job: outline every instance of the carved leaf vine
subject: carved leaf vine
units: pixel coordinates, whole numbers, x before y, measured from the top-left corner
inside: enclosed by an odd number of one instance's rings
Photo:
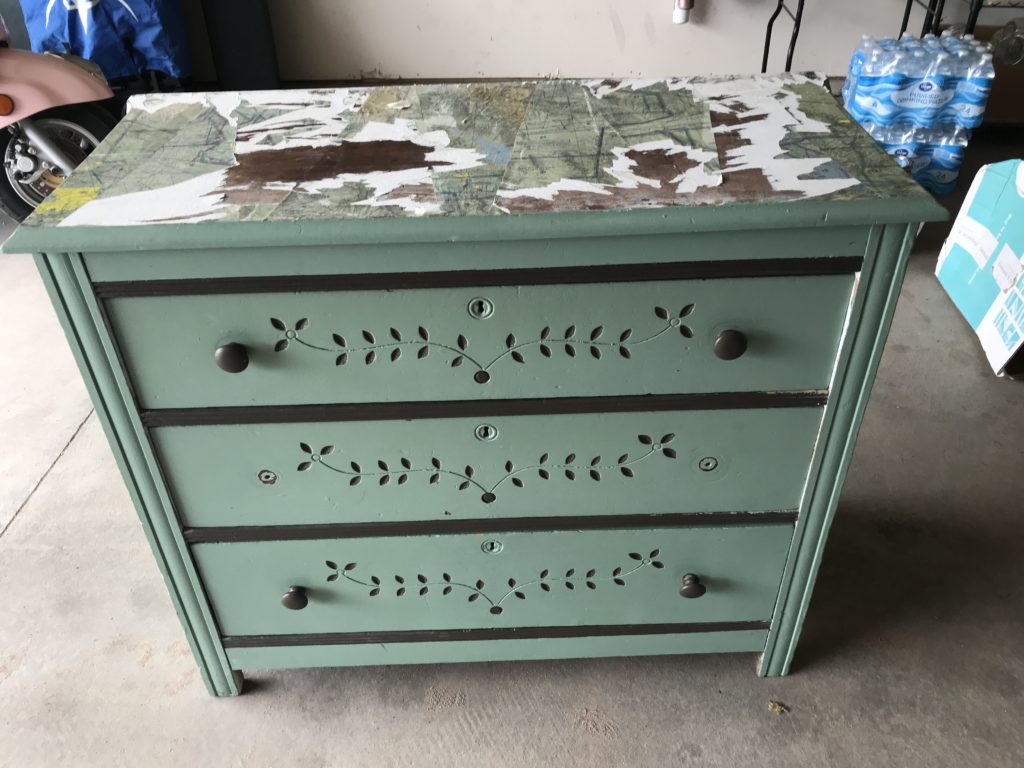
[[[346,336],[338,332],[331,333],[332,346],[326,346],[308,341],[300,335],[311,326],[308,318],[301,318],[291,325],[276,317],[270,318],[271,326],[282,334],[273,347],[276,352],[283,352],[294,344],[308,349],[333,354],[338,367],[360,360],[366,366],[382,362],[397,362],[408,353],[420,361],[434,353],[447,355],[448,364],[453,368],[467,364],[479,371],[486,372],[502,360],[509,359],[518,364],[528,364],[527,352],[534,349],[545,359],[560,353],[572,358],[583,352],[596,359],[616,352],[621,358],[630,359],[636,346],[654,341],[676,328],[684,338],[692,338],[695,332],[684,320],[692,314],[695,305],[687,304],[675,316],[662,306],[654,307],[655,317],[663,322],[663,326],[642,337],[637,337],[631,327],[616,333],[608,333],[604,325],[598,325],[586,332],[575,324],[569,325],[560,335],[545,325],[536,336],[522,340],[513,333],[508,333],[504,340],[504,350],[489,358],[470,355],[470,342],[466,335],[459,333],[451,343],[435,339],[425,326],[417,326],[414,332],[406,333],[395,327],[388,327],[386,333],[378,335],[369,329],[363,329],[355,336]]]
[[[675,440],[675,434],[669,432],[656,441],[651,435],[641,434],[636,437],[642,449],[636,456],[626,451],[615,458],[595,455],[588,459],[572,451],[561,460],[552,458],[549,452],[543,453],[535,463],[518,467],[509,459],[504,464],[504,474],[492,483],[483,482],[472,465],[450,467],[435,456],[423,465],[414,465],[410,459],[402,457],[396,462],[379,458],[365,465],[352,459],[346,464],[333,459],[336,446],[326,445],[315,451],[307,442],[300,442],[299,449],[305,456],[296,468],[298,472],[307,472],[316,465],[346,477],[350,486],[357,486],[364,482],[375,482],[382,487],[391,484],[400,486],[405,484],[415,475],[423,475],[431,486],[437,484],[444,478],[453,479],[459,492],[474,488],[481,492],[481,501],[489,504],[497,499],[496,491],[506,482],[517,488],[523,488],[532,477],[546,482],[555,477],[562,477],[570,481],[587,478],[597,483],[611,473],[630,479],[635,477],[634,466],[656,454],[672,459],[677,458],[677,451],[669,445]]]
[[[597,568],[581,569],[570,568],[556,575],[546,567],[535,577],[522,583],[511,577],[495,591],[488,592],[485,580],[459,581],[446,572],[433,579],[419,572],[413,577],[394,575],[393,580],[373,574],[362,578],[353,575],[358,567],[358,562],[350,562],[342,566],[331,560],[324,561],[329,571],[326,582],[335,582],[341,579],[368,589],[367,595],[375,598],[386,594],[393,589],[396,598],[415,595],[422,597],[432,594],[448,597],[457,590],[467,595],[467,601],[471,603],[479,601],[490,606],[490,613],[497,615],[503,612],[502,603],[511,598],[525,601],[533,588],[549,594],[553,588],[597,590],[601,583],[610,583],[617,586],[626,586],[628,577],[647,567],[658,569],[664,568],[664,563],[658,559],[661,550],[655,548],[646,555],[636,552],[629,552],[627,557],[635,563],[630,567],[617,566],[600,575]]]

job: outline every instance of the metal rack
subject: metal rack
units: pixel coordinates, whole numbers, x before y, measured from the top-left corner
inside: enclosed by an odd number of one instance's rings
[[[805,0],[797,0],[795,12],[788,6],[786,0],[778,0],[778,4],[767,25],[764,45],[762,65],[762,73],[767,72],[768,63],[772,39],[774,24],[783,11],[792,19],[793,25],[786,60],[785,72],[791,71],[793,58],[800,29],[805,2]]]
[[[946,0],[907,0],[899,35],[902,36],[908,28],[910,16],[913,6],[917,5],[925,9],[925,16],[922,26],[921,35],[932,34],[938,34],[941,30],[943,12],[946,4]],[[965,23],[965,32],[973,35],[981,11],[986,8],[1024,8],[1024,0],[960,0],[969,7],[967,19]]]
[[[767,72],[775,22],[784,11],[789,16],[793,23],[786,59],[785,71],[790,72],[800,30],[805,0],[797,0],[794,11],[786,0],[778,0],[776,7],[767,24],[764,44],[761,73]],[[899,34],[900,37],[907,31],[913,6],[917,5],[926,11],[920,35],[939,34],[941,30],[943,13],[946,6],[946,0],[907,0]],[[959,0],[968,6],[968,15],[965,25],[965,32],[973,35],[981,11],[987,8],[1024,8],[1024,0]]]

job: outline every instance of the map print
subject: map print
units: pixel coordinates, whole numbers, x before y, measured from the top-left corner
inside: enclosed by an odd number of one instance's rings
[[[131,98],[127,117],[74,174],[26,220],[27,227],[156,225],[161,223],[267,221],[384,217],[500,215],[539,212],[651,208],[824,198],[836,200],[928,197],[840,108],[815,74],[787,74],[638,80],[495,82],[332,89],[142,95]]]

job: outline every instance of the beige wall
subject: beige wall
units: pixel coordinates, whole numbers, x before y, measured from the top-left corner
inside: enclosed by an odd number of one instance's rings
[[[744,72],[759,71],[765,24],[775,6],[775,0],[696,0],[691,23],[682,27],[671,24],[672,0],[268,0],[273,19],[282,79],[287,81],[343,79],[365,77],[436,78],[565,76],[572,77],[623,76]],[[860,34],[893,35],[899,30],[903,0],[808,0],[794,67],[842,75]],[[791,23],[785,15],[778,21],[770,69],[782,70]],[[198,77],[210,76],[209,57],[198,43],[196,52]],[[921,11],[916,9],[911,29],[920,28]],[[186,0],[185,5],[197,9],[199,0]],[[195,22],[200,14],[188,13]]]

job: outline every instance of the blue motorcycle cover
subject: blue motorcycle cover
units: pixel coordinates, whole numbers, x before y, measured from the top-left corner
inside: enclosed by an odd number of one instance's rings
[[[150,70],[165,73],[177,78],[185,77],[190,73],[184,25],[178,0],[20,0],[33,51],[42,52],[71,53],[95,62],[109,79],[134,77]]]

